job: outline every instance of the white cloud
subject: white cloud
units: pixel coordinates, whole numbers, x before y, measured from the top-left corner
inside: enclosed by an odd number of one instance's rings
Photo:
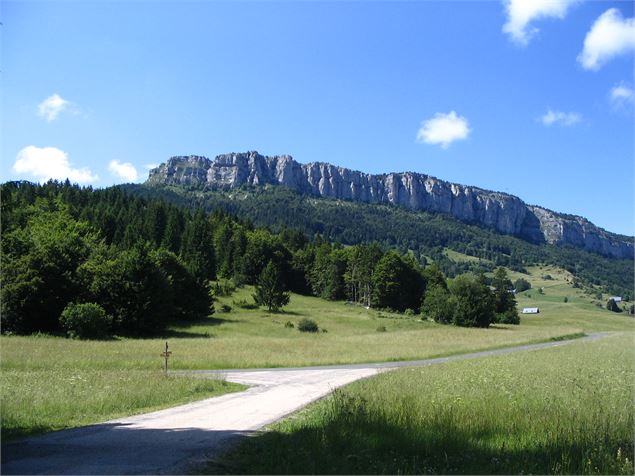
[[[47,98],[38,105],[38,115],[43,118],[50,122],[54,121],[58,116],[62,112],[68,108],[71,104],[70,102],[64,99],[57,94],[53,94]]]
[[[507,21],[503,27],[503,32],[509,35],[514,42],[524,46],[528,44],[531,38],[537,34],[539,30],[535,27],[530,25],[532,21],[545,18],[554,18],[563,19],[566,15],[568,8],[580,0],[504,0],[504,3],[507,15]]]
[[[598,70],[608,61],[614,57],[631,51],[635,51],[635,18],[630,18],[624,19],[619,10],[615,8],[611,8],[602,14],[594,23],[585,38],[582,52],[578,55],[577,59],[585,69],[592,70]]]
[[[26,147],[19,151],[12,169],[17,173],[30,175],[39,181],[44,181],[51,179],[64,180],[68,178],[71,182],[80,183],[91,183],[97,181],[99,177],[86,168],[78,169],[71,167],[69,162],[67,153],[54,147],[46,147],[40,148],[32,145]]]
[[[108,166],[109,171],[115,175],[121,178],[130,182],[136,181],[138,178],[138,173],[135,167],[130,163],[123,163],[116,160],[112,160]]]
[[[572,112],[567,113],[559,111],[554,111],[550,109],[541,117],[542,123],[546,126],[550,126],[555,124],[563,126],[571,126],[575,124],[580,122],[582,118],[580,114]]]
[[[443,149],[447,148],[453,141],[466,139],[469,135],[471,131],[467,119],[457,115],[455,111],[447,113],[436,113],[433,118],[423,121],[416,138],[417,142],[432,144],[440,144]]]
[[[629,104],[635,104],[635,92],[632,87],[630,87],[624,83],[620,83],[612,88],[610,92],[610,100],[614,107],[621,108],[626,106]]]

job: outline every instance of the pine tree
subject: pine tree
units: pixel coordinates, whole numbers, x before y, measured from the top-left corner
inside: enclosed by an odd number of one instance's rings
[[[268,308],[269,312],[273,311],[277,311],[289,303],[290,295],[285,291],[280,271],[270,260],[260,275],[255,288],[256,291],[253,297],[257,304]]]

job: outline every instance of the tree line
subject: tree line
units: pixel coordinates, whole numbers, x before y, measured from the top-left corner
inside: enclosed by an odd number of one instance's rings
[[[414,254],[382,249],[377,242],[347,246],[325,240],[320,234],[310,237],[296,229],[285,228],[275,233],[219,210],[209,214],[168,203],[161,199],[136,196],[116,187],[98,190],[52,181],[42,185],[25,182],[9,182],[1,186],[2,204],[2,252],[1,326],[4,333],[60,332],[79,319],[82,304],[95,304],[104,310],[85,309],[105,322],[103,315],[108,316],[108,332],[126,335],[144,335],[159,330],[172,321],[201,318],[214,312],[210,281],[220,278],[231,279],[236,285],[249,284],[257,286],[256,301],[270,308],[270,295],[285,304],[285,291],[291,291],[332,300],[347,300],[364,306],[417,313],[422,310],[439,322],[466,325],[486,326],[493,322],[518,322],[508,316],[516,312],[509,279],[489,282],[482,274],[459,276],[449,284],[438,265],[423,266]],[[482,304],[478,316],[465,314],[477,301]]]

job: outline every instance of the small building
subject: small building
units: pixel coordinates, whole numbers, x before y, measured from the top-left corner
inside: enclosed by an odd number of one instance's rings
[[[622,297],[618,296],[614,296],[609,298],[610,301],[611,299],[616,303],[621,303],[622,301]]]
[[[528,308],[523,308],[522,313],[523,314],[538,314],[540,311],[538,307],[526,307]]]

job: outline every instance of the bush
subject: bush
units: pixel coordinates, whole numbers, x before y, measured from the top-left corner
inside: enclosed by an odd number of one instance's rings
[[[378,326],[376,329],[377,332],[386,332],[387,330],[385,326]]]
[[[405,310],[404,313],[407,316],[413,316],[415,315],[415,311],[413,309],[409,308]]]
[[[100,305],[92,303],[87,303],[77,304],[71,303],[66,306],[60,317],[60,324],[67,334],[71,337],[82,339],[101,339],[109,336],[112,323],[112,317],[108,315]]]
[[[514,288],[515,288],[517,293],[518,293],[531,289],[531,283],[523,278],[518,278],[514,283]]]
[[[287,321],[285,324],[285,328],[293,328],[295,327],[293,323],[291,321]]]
[[[565,296],[563,300],[564,303],[568,303],[568,297]]]
[[[228,304],[224,304],[220,306],[220,311],[224,313],[228,313],[231,312],[232,309],[231,306],[227,305]]]
[[[448,290],[442,286],[434,285],[426,292],[422,305],[422,313],[430,317],[436,322],[447,324],[452,323],[454,308],[456,305],[456,301],[453,296],[451,296]]]
[[[515,308],[507,310],[503,313],[496,314],[496,322],[503,324],[512,324],[516,325],[520,324],[520,316]]]
[[[616,300],[610,299],[607,302],[606,308],[610,311],[620,313],[618,312],[622,312],[622,311],[615,301]]]
[[[230,280],[226,279],[222,279],[212,285],[212,289],[214,296],[231,296],[236,289],[236,285]]]
[[[316,322],[312,320],[307,318],[302,318],[299,322],[297,327],[300,332],[318,332],[318,326]]]
[[[495,310],[494,297],[487,286],[480,281],[479,276],[468,274],[464,274],[457,277],[449,283],[449,288],[450,292],[455,301],[453,313],[452,323],[456,325],[468,327],[488,327],[495,319]]]

